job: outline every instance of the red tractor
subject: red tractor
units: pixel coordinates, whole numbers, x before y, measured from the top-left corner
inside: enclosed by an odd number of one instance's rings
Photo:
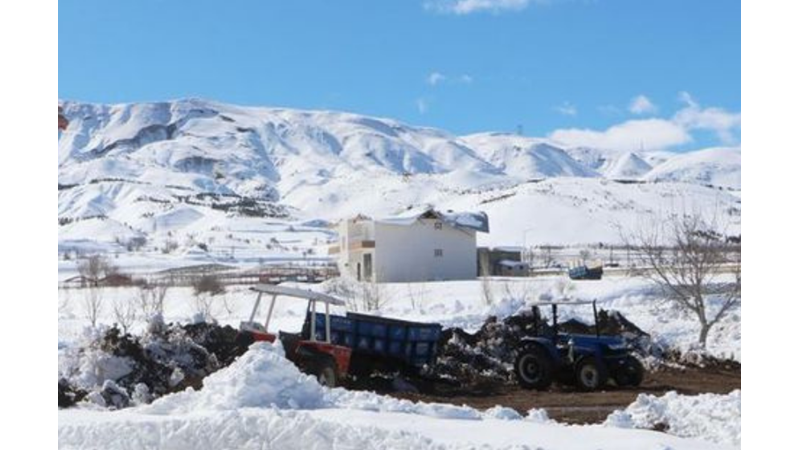
[[[330,306],[346,306],[344,301],[319,293],[298,289],[262,284],[251,289],[258,294],[249,321],[241,323],[238,341],[239,345],[248,346],[254,342],[262,341],[273,343],[278,339],[282,342],[287,358],[303,371],[317,378],[321,385],[331,387],[337,387],[349,374],[352,352],[351,348],[333,344],[331,338],[331,323]],[[279,296],[308,301],[307,316],[303,332],[296,334],[281,332],[277,335],[268,331],[276,301]],[[263,325],[254,321],[265,294],[271,298],[266,320]],[[318,320],[318,304],[324,304],[324,321]],[[322,330],[317,329],[320,322],[325,323]]]

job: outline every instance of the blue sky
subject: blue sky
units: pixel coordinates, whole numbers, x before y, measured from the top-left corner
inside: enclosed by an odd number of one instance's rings
[[[484,131],[516,131],[520,126],[526,135],[556,138],[570,144],[677,150],[717,145],[738,145],[741,103],[741,15],[739,2],[716,0],[334,0],[133,1],[84,0],[59,4],[59,98],[108,103],[199,97],[240,104],[339,110],[395,118],[408,123],[438,127],[460,134]]]

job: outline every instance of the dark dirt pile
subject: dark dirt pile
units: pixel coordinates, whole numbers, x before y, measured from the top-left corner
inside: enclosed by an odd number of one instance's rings
[[[81,358],[90,353],[99,354],[104,358],[113,359],[126,368],[125,374],[113,379],[100,380],[104,383],[90,392],[81,389],[69,381],[71,373],[61,374],[59,381],[59,408],[69,407],[82,400],[86,399],[110,408],[125,408],[133,402],[145,403],[168,393],[182,391],[189,387],[200,388],[204,378],[214,372],[231,364],[245,350],[236,345],[237,330],[229,326],[223,327],[214,324],[166,325],[157,321],[150,324],[147,334],[141,337],[124,334],[117,328],[111,328],[85,348],[79,349],[73,358]]]

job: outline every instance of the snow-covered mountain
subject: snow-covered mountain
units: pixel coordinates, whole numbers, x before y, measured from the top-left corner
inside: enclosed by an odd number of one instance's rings
[[[417,205],[490,209],[506,222],[487,238],[492,243],[519,244],[521,231],[533,222],[548,230],[540,239],[549,242],[574,241],[581,233],[564,231],[588,226],[597,231],[590,241],[611,238],[610,224],[628,222],[638,214],[661,209],[682,192],[689,192],[696,200],[720,196],[719,191],[698,184],[740,187],[740,152],[731,148],[684,154],[641,155],[597,149],[564,149],[550,141],[506,134],[482,134],[460,137],[439,130],[406,125],[397,121],[336,112],[241,107],[200,100],[170,102],[120,105],[98,105],[70,102],[62,103],[71,127],[59,138],[59,250],[105,244],[130,247],[130,241],[145,241],[162,249],[176,246],[188,252],[201,248],[248,248],[257,259],[277,253],[298,255],[310,246],[324,244],[331,233],[320,220],[333,221],[359,213],[389,215]],[[607,180],[670,181],[646,185],[610,184]],[[590,218],[602,204],[613,214]],[[733,205],[739,201],[733,192],[724,201]],[[570,225],[549,226],[564,220],[569,217]]]
[[[618,180],[636,180],[649,173],[654,168],[637,154],[631,152],[627,152],[615,158],[609,160],[601,167],[600,171],[606,178]]]
[[[674,181],[689,182],[737,189],[741,189],[741,150],[737,148],[713,148],[674,156],[656,167],[651,171],[643,175],[643,179],[649,181]]]

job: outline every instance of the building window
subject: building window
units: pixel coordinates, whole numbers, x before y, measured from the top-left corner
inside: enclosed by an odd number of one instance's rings
[[[435,249],[434,252],[434,256],[437,258],[442,258],[443,256],[443,249]]]
[[[436,230],[442,230],[443,228],[443,223],[441,222],[435,222],[435,226],[434,224]]]

